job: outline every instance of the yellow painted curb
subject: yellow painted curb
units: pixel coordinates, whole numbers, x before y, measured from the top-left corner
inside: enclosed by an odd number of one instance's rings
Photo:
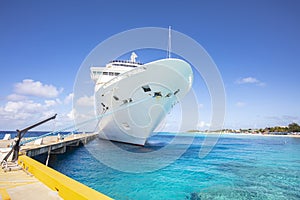
[[[7,189],[1,188],[0,189],[0,193],[2,197],[3,200],[11,200],[10,196],[9,195],[6,190]]]
[[[29,172],[33,175],[39,180],[46,185],[51,189],[58,192],[59,196],[66,200],[71,199],[69,200],[77,199],[75,200],[98,199],[102,199],[106,200],[111,198],[95,190],[90,188],[85,185],[78,182],[40,163],[31,158],[24,155],[20,155],[18,161],[22,168]]]

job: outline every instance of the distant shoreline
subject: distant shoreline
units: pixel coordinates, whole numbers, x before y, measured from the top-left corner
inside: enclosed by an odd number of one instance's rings
[[[285,137],[300,138],[300,137],[299,133],[298,135],[288,134],[284,135],[276,134],[255,134],[247,133],[249,134],[245,133],[229,133],[213,132],[188,132],[186,133],[193,134],[197,134],[214,135],[225,135],[242,136],[258,136],[275,137]]]
[[[255,136],[260,136],[275,137],[289,137],[300,138],[300,135],[295,135],[289,134],[285,135],[269,134],[244,134],[246,133],[240,134],[234,134],[226,133],[224,134],[237,135],[244,135],[248,136],[246,135]]]

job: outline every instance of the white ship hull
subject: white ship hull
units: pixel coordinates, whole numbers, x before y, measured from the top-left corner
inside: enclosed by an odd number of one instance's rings
[[[140,145],[144,145],[147,139],[164,118],[171,110],[174,105],[182,98],[183,98],[190,89],[192,84],[193,76],[192,70],[189,64],[182,60],[169,58],[156,61],[142,65],[118,76],[104,84],[95,86],[95,102],[97,115],[102,117],[99,121],[97,128],[100,137],[104,139],[121,142]]]

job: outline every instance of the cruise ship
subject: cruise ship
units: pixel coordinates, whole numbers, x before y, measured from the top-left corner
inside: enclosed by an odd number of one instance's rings
[[[94,93],[95,103],[95,111],[97,116],[101,116],[97,124],[96,130],[99,134],[100,138],[108,140],[139,145],[144,145],[148,137],[152,135],[154,130],[171,110],[175,104],[179,102],[188,92],[192,86],[193,78],[193,73],[190,65],[183,60],[174,58],[166,58],[143,64],[136,61],[137,56],[133,51],[130,60],[125,61],[117,60],[111,61],[104,67],[93,66],[90,68],[91,74],[91,78],[95,83]]]

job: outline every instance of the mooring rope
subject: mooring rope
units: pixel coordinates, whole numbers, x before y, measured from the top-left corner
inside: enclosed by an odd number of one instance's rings
[[[106,116],[114,113],[128,108],[132,106],[136,105],[152,98],[156,98],[153,96],[149,96],[140,100],[131,102],[126,104],[121,105],[118,109],[113,110],[94,117],[85,121],[81,122],[78,124],[71,125],[60,129],[58,130],[47,133],[40,136],[35,137],[24,141],[21,141],[20,146],[25,144],[51,135],[55,135],[66,131],[72,129],[70,130],[74,129],[75,130],[71,131],[64,135],[64,136],[73,134],[74,133],[82,127],[96,120],[100,120],[102,118]]]

